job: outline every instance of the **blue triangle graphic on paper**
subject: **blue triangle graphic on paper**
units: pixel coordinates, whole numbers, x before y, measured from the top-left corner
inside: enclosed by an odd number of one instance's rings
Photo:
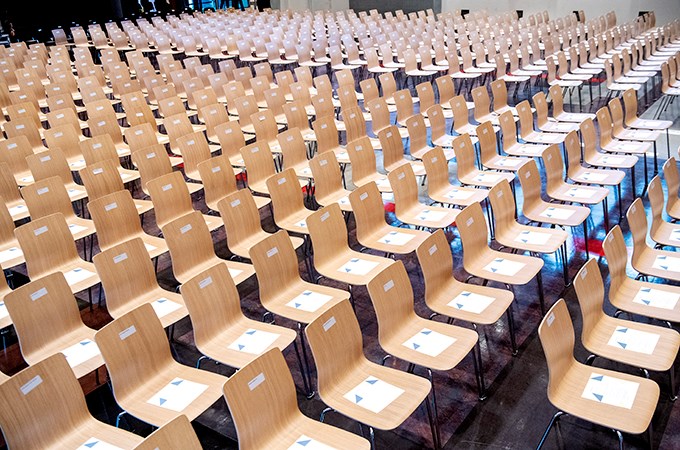
[[[593,379],[591,380],[602,381],[603,379],[603,375],[598,375],[600,376],[596,376],[590,379]]]
[[[642,287],[641,292],[651,292],[651,288],[643,288]]]
[[[647,305],[649,305],[651,302],[651,300],[642,299],[642,302],[646,304]]]
[[[303,295],[308,296],[312,294],[312,291],[307,291],[303,292]]]
[[[87,345],[91,343],[91,341],[83,341],[79,343],[83,346]]]
[[[491,271],[495,273],[498,269],[496,268],[491,268]]]
[[[497,258],[493,261],[496,262],[502,262],[505,260],[502,258]]]
[[[471,293],[469,292],[465,292],[461,293],[462,296],[466,296],[466,297],[471,295]]]
[[[307,446],[311,441],[311,439],[307,440],[299,441],[296,443],[302,446]]]
[[[173,385],[177,386],[183,382],[185,380],[180,380],[182,379],[178,380],[170,383]]]
[[[355,403],[357,403],[357,404],[364,398],[355,394]]]
[[[621,347],[625,349],[627,346],[627,344],[622,342],[617,342]]]
[[[295,303],[294,306],[295,304],[295,308],[298,308],[302,305],[299,303]]]
[[[256,330],[253,330],[245,332],[245,334],[250,335],[252,335],[256,333]]]
[[[345,271],[349,273],[350,271],[351,273],[351,268],[345,268]]]
[[[163,398],[160,398],[159,401],[159,405],[163,405],[167,400]]]
[[[353,258],[355,259],[351,259],[350,262],[355,263],[359,262],[359,259],[357,258]]]
[[[88,448],[92,448],[100,442],[101,441],[96,441],[89,443],[83,445]]]
[[[522,242],[526,243],[529,241],[526,239],[522,239],[521,238]]]
[[[464,305],[463,305],[459,303],[457,303],[456,306],[460,309],[462,309]]]
[[[162,298],[160,299],[159,300],[158,298],[157,303],[163,303],[167,301],[166,299]]]
[[[372,385],[376,383],[378,380],[376,379],[374,380],[367,380],[366,382]]]
[[[664,256],[658,256],[657,259],[665,260],[666,258],[665,254]]]
[[[395,235],[398,233],[395,231],[388,233],[391,235]]]
[[[603,398],[603,395],[598,394],[594,393],[593,394],[597,399],[597,400],[601,402]]]
[[[662,269],[667,270],[668,270],[668,266],[662,266],[664,265],[660,266]]]
[[[417,349],[421,346],[415,343],[413,343],[413,348],[417,350]]]
[[[616,331],[620,332],[625,333],[628,331],[628,328],[621,328]]]
[[[431,330],[426,330],[428,331],[421,331],[422,334],[429,335],[431,332]]]
[[[240,344],[238,344],[239,351],[243,349],[245,346]]]
[[[390,240],[386,239],[385,238],[385,243],[389,244],[390,242]]]

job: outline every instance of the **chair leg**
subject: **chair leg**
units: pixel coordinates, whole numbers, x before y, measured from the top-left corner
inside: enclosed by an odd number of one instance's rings
[[[305,372],[303,375],[303,379],[307,376],[306,386],[307,384],[307,395],[310,400],[313,397],[315,393],[313,390],[311,380],[311,373],[308,355],[307,354],[306,343],[303,330],[302,329],[302,324],[298,322],[298,335],[300,339],[300,343],[302,348],[302,355],[304,362],[305,368]]]
[[[297,342],[293,340],[293,346],[295,351],[296,357],[301,374],[303,382],[303,386],[305,391],[305,395],[313,397],[314,393],[311,387],[311,377],[307,370],[306,370],[301,357]]]
[[[434,418],[432,413],[432,409],[428,396],[424,401],[426,408],[428,419],[430,425],[432,438],[433,442],[433,448],[438,449],[440,448],[438,440],[436,427]],[[434,390],[434,385],[433,388]]]
[[[197,368],[195,369],[199,369],[202,361],[210,358],[204,355],[199,358],[198,359],[195,367]]]
[[[512,305],[510,305],[506,311],[510,336],[512,352],[512,355],[515,356],[518,354],[517,344],[516,343],[515,328],[514,317],[512,311]]]
[[[437,402],[435,386],[433,378],[432,370],[428,368],[427,370],[429,379],[432,386],[432,404],[434,416],[434,425],[436,432],[436,440],[438,448],[442,447],[441,446],[441,441],[439,424],[438,413],[438,406]]]
[[[675,372],[674,364],[670,367],[669,372],[670,396],[670,400],[674,402],[676,399],[677,401],[677,395],[675,383],[675,376],[674,372]]]
[[[618,430],[612,430],[616,433],[618,440],[619,446],[619,450],[623,450],[624,448],[624,442],[622,433]]]
[[[559,411],[554,414],[537,447],[536,446],[536,450],[540,450],[542,447],[549,434],[549,433],[553,426],[559,419],[562,415],[566,415],[563,411]]]
[[[545,315],[545,304],[543,286],[542,274],[540,270],[539,271],[536,276],[538,286],[539,294],[539,300],[541,312],[542,315]]]
[[[117,415],[115,426],[117,428],[119,428],[121,418],[128,413],[125,411],[123,411]]]

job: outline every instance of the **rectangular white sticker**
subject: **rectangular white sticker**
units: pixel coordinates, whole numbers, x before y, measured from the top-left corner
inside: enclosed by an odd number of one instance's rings
[[[44,296],[47,295],[48,292],[46,288],[44,287],[30,294],[30,297],[32,301],[35,301]]]
[[[43,382],[42,378],[38,375],[37,375],[20,387],[20,389],[23,395],[27,395],[28,394]]]
[[[250,390],[251,391],[255,389],[265,381],[265,378],[264,373],[259,373],[258,375],[248,382],[248,386]]]
[[[113,262],[116,263],[116,264],[128,259],[128,257],[127,253],[124,252],[120,254],[115,256],[114,255]]]
[[[128,338],[130,336],[136,333],[136,329],[133,325],[120,332],[119,335],[120,340],[124,340]]]

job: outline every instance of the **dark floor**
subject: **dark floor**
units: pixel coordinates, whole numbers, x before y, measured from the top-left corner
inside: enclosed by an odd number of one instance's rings
[[[546,399],[547,369],[536,330],[541,319],[535,281],[516,290],[513,308],[517,325],[517,338],[520,349],[518,356],[511,356],[508,330],[504,318],[494,325],[481,329],[484,370],[490,396],[483,402],[478,401],[472,363],[469,357],[449,373],[435,373],[435,381],[443,443],[446,448],[522,449],[535,447],[555,410]],[[566,418],[561,425],[561,442],[554,431],[547,441],[545,449],[615,448],[615,433],[573,418]],[[224,402],[220,401],[193,423],[204,448],[213,449],[237,448],[235,431]],[[653,420],[655,448],[680,449],[680,412],[668,398],[669,389],[667,377],[662,374],[651,374],[663,391]],[[421,407],[397,430],[376,432],[377,448],[407,449],[432,447],[426,413]],[[552,255],[544,258],[546,265],[543,271],[546,300],[549,306],[562,296],[567,300],[577,332],[581,330],[578,305],[572,288],[565,289],[561,269]],[[376,320],[366,289],[355,289],[357,315],[363,331],[365,353],[369,359],[379,362],[384,355],[378,344]],[[92,413],[100,420],[113,424],[120,411],[107,384],[95,387],[93,375],[82,381]],[[200,355],[194,346],[189,318],[176,325],[174,349],[180,362],[193,366]],[[25,367],[13,331],[5,330],[6,350],[0,353],[0,369],[12,374]],[[239,286],[244,311],[250,318],[261,319],[265,311],[258,301],[257,283],[254,277]],[[431,315],[423,300],[423,284],[415,254],[403,258],[413,285],[417,312],[424,317]],[[579,228],[569,240],[569,272],[572,277],[585,261],[583,237]],[[601,206],[593,207],[590,241],[591,256],[597,257],[597,245],[605,236]],[[83,300],[80,305],[86,325],[99,328],[111,320],[105,309],[96,307],[91,313]],[[456,230],[449,230],[447,236],[451,242],[457,279],[465,280],[460,243]],[[163,288],[174,289],[177,284],[172,275],[169,256],[165,255],[159,261],[158,278]],[[318,395],[309,401],[301,393],[297,396],[301,410],[310,417],[317,418],[324,406]],[[663,116],[675,120],[671,138],[671,149],[677,149],[680,144],[680,107],[675,103]],[[151,431],[148,425],[127,416],[121,423],[125,428],[143,435]],[[357,424],[339,415],[329,414],[326,422],[359,433]],[[223,229],[213,233],[218,256],[229,257]],[[648,448],[645,436],[625,436],[627,448]],[[286,356],[295,380],[301,386],[301,379],[292,350],[287,349]],[[634,196],[627,176],[623,184],[624,213]],[[612,193],[609,203],[612,226],[620,221],[618,207]],[[597,359],[596,365],[638,374],[634,369]],[[228,375],[234,371],[230,368],[206,363],[202,368]],[[145,219],[145,229],[151,233],[159,233],[152,212]],[[666,142],[663,136],[659,141],[659,168],[666,158]],[[266,230],[275,231],[269,211],[264,209],[262,219]],[[638,194],[643,190],[643,169],[641,161],[637,168]],[[577,337],[576,357],[582,362],[587,356]],[[354,222],[350,219],[350,245],[358,249],[354,233]],[[195,198],[195,208],[207,211],[202,198]],[[604,102],[597,97],[591,105],[592,112]],[[277,324],[293,327],[293,323],[277,318]],[[607,275],[606,260],[599,262],[603,275]],[[651,117],[657,105],[653,105],[644,116]],[[14,280],[19,284],[25,277],[17,273]],[[331,281],[323,280],[324,284],[346,288]],[[391,361],[394,366],[405,370],[405,365]],[[392,213],[387,213],[389,221],[396,221]],[[627,235],[627,225],[623,219],[621,225]],[[607,303],[607,312],[612,313],[612,308]]]

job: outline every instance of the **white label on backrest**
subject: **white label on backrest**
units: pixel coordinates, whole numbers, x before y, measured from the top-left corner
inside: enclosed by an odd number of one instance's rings
[[[526,178],[528,179],[531,175],[531,174],[530,172],[526,172],[525,177]]]
[[[251,148],[251,153],[255,153],[259,152],[259,147],[255,147]]]
[[[363,150],[363,146],[359,145],[357,145],[356,147],[355,145],[355,150],[357,151],[361,151]]]
[[[47,155],[47,156],[40,157],[40,162],[46,162],[51,160],[51,156]]]
[[[97,168],[93,170],[92,173],[96,175],[97,174],[99,174],[103,173],[104,170],[101,168]]]
[[[437,247],[436,244],[432,246],[431,246],[428,251],[430,255],[432,255],[437,251]]]
[[[134,325],[132,325],[119,333],[119,336],[120,340],[124,340],[135,333],[136,333],[136,329]]]
[[[271,257],[277,254],[278,252],[278,248],[276,247],[274,247],[270,249],[266,252],[267,257]]]
[[[498,199],[499,198],[503,196],[503,191],[498,191],[496,195],[497,195]]]
[[[322,124],[321,127],[321,129],[325,129],[327,128],[327,124]]]
[[[100,127],[105,125],[106,123],[106,121],[100,121],[97,123],[97,127],[98,126]]]
[[[94,143],[92,146],[93,149],[98,149],[102,147],[102,144],[100,143]]]
[[[137,136],[139,136],[145,133],[144,132],[143,130],[135,130],[134,134]]]
[[[23,114],[27,111],[25,109],[21,108],[22,109],[18,109],[17,111],[19,114]]]
[[[321,215],[321,221],[323,222],[329,218],[330,217],[330,213],[328,212],[326,212]]]
[[[230,128],[225,130],[225,134],[230,134],[234,131]]]
[[[248,386],[251,391],[258,387],[261,384],[265,381],[265,377],[263,373],[258,374],[258,375],[248,382]]]
[[[42,378],[38,375],[37,375],[20,387],[20,389],[23,395],[27,395],[29,393],[43,382]]]
[[[36,191],[38,195],[42,195],[49,192],[49,188],[48,187],[45,187],[41,188]]]
[[[551,313],[547,318],[547,325],[550,326],[551,326],[554,321],[555,317],[554,313]]]
[[[30,297],[32,301],[35,301],[44,296],[47,295],[48,292],[46,288],[44,287],[30,294]]]
[[[179,125],[181,122],[182,121],[178,119],[174,119],[176,120],[173,120],[173,124],[175,125]]]
[[[584,268],[582,272],[581,273],[581,278],[584,279],[585,279],[585,276],[586,278],[588,272],[587,269]]]
[[[211,276],[208,276],[208,277],[204,279],[199,282],[199,288],[202,289],[203,289],[211,284],[212,284],[213,281]]]
[[[474,219],[473,218],[469,218],[466,222],[466,224],[468,227],[472,225],[474,223]]]
[[[331,316],[323,325],[324,332],[325,331],[327,331],[336,324],[336,320],[334,316]]]
[[[181,227],[180,230],[181,233],[184,234],[192,229],[191,223]]]
[[[11,143],[7,145],[8,150],[9,149],[13,149],[17,147],[17,144],[13,143]]]
[[[385,283],[383,287],[385,292],[386,292],[393,288],[394,286],[394,281],[392,280],[390,280],[386,283]]]
[[[194,145],[195,143],[195,141],[194,140],[190,140],[185,143],[188,145]]]
[[[48,231],[48,227],[47,226],[43,226],[34,230],[34,235],[37,236],[44,233]]]
[[[54,137],[57,138],[59,138],[63,136],[63,132],[56,132],[55,134],[54,132]],[[57,116],[62,116],[57,118],[63,118],[63,114],[61,114]]]
[[[279,178],[281,179],[277,180],[277,184],[280,185],[284,184],[287,181],[286,178]]]
[[[211,169],[212,173],[216,173],[221,171],[221,167],[220,166],[216,166],[212,168]]]
[[[322,166],[324,166],[328,164],[328,161],[325,159],[323,159],[319,161],[319,165]]]
[[[164,191],[164,192],[169,190],[173,188],[172,184],[167,184],[162,186],[162,191]]]
[[[114,256],[113,260],[116,264],[128,259],[128,255],[125,252],[118,255]]]
[[[404,172],[400,172],[402,173],[399,173],[397,177],[398,177],[399,180],[402,180],[406,176]]]

